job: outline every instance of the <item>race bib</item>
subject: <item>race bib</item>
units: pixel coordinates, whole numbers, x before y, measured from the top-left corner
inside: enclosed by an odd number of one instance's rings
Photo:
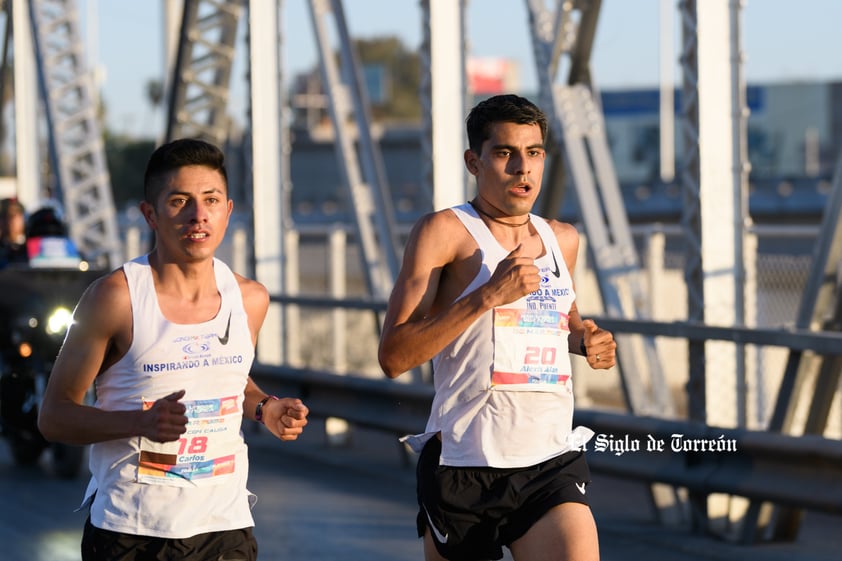
[[[160,443],[141,436],[137,481],[143,483],[179,486],[216,485],[234,473],[236,453],[241,444],[240,430],[241,420],[237,395],[225,398],[189,401],[184,402],[188,419],[187,430],[178,441]],[[155,401],[143,399],[143,410],[151,408]]]
[[[537,384],[555,386],[566,383],[570,377],[569,362],[567,355],[567,339],[569,332],[568,315],[555,310],[539,310],[494,308],[494,359],[491,382],[495,389],[525,389],[531,391],[540,390]],[[556,389],[545,388],[552,391]]]

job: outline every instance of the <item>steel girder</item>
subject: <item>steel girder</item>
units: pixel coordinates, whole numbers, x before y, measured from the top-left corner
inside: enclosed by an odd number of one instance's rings
[[[243,9],[243,0],[185,0],[178,45],[169,93],[168,119],[165,137],[167,141],[182,137],[200,138],[221,147],[228,138],[229,124],[227,113],[230,81],[235,51],[235,44],[239,20]]]
[[[541,104],[549,118],[552,143],[560,148],[573,182],[603,303],[610,315],[627,318],[643,318],[648,308],[646,295],[642,287],[642,274],[609,149],[599,100],[591,83],[589,61],[601,2],[597,0],[573,2],[557,2],[555,11],[548,10],[542,0],[527,0],[536,67],[539,79]],[[653,339],[619,335],[621,352],[617,355],[628,409],[638,414],[672,415],[674,409]],[[555,84],[562,55],[570,56],[570,67],[567,85]],[[545,187],[551,194],[559,186],[550,184]]]
[[[74,0],[31,0],[29,4],[39,80],[48,122],[50,155],[55,176],[57,198],[62,201],[70,234],[87,259],[103,267],[119,265],[122,257],[119,234],[100,124],[97,115],[97,104],[91,72],[87,68],[79,33],[77,12]]]

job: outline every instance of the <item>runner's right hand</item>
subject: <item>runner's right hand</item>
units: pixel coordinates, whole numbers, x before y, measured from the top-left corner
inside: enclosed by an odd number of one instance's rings
[[[539,288],[541,279],[539,271],[532,257],[525,255],[522,245],[518,245],[515,249],[510,252],[497,266],[488,283],[488,287],[494,287],[496,298],[500,302],[495,305],[507,304],[515,301]]]
[[[185,394],[185,390],[180,390],[155,401],[151,408],[143,412],[142,420],[141,435],[157,442],[166,442],[178,440],[185,431],[188,420],[185,414],[186,406],[179,401]]]

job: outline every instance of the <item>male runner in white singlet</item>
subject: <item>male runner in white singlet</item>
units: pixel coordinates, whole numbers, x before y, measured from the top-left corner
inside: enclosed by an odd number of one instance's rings
[[[149,160],[144,179],[144,201],[139,206],[157,241],[153,250],[95,281],[83,295],[49,380],[38,424],[47,440],[91,445],[90,462],[92,477],[84,501],[90,512],[82,538],[82,560],[135,561],[177,559],[227,561],[256,559],[257,546],[252,533],[254,496],[247,491],[248,457],[241,430],[242,417],[262,422],[279,440],[296,440],[307,422],[308,409],[299,399],[268,396],[249,377],[258,332],[268,309],[269,298],[265,286],[236,274],[214,256],[225,234],[234,203],[227,196],[227,179],[222,151],[201,140],[183,139],[158,147]],[[85,405],[85,394],[94,383],[97,403]]]
[[[530,214],[540,190],[545,157],[546,117],[534,104],[519,96],[501,95],[482,101],[467,118],[469,148],[463,156],[468,170],[476,178],[477,196],[471,202],[426,215],[415,225],[406,247],[402,267],[390,299],[380,343],[379,359],[384,372],[392,378],[432,359],[436,394],[425,433],[405,438],[420,455],[417,466],[419,511],[417,523],[427,560],[474,561],[502,558],[505,545],[516,561],[598,560],[597,530],[585,495],[590,476],[581,446],[593,435],[589,428],[572,428],[573,396],[569,353],[585,355],[592,368],[610,368],[616,363],[613,334],[578,316],[572,279],[579,243],[574,226]]]

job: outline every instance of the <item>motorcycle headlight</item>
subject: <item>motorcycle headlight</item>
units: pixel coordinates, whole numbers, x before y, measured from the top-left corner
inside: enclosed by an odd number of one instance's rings
[[[50,335],[56,335],[63,334],[69,328],[72,323],[72,311],[64,307],[58,307],[52,311],[46,322],[46,332]]]

